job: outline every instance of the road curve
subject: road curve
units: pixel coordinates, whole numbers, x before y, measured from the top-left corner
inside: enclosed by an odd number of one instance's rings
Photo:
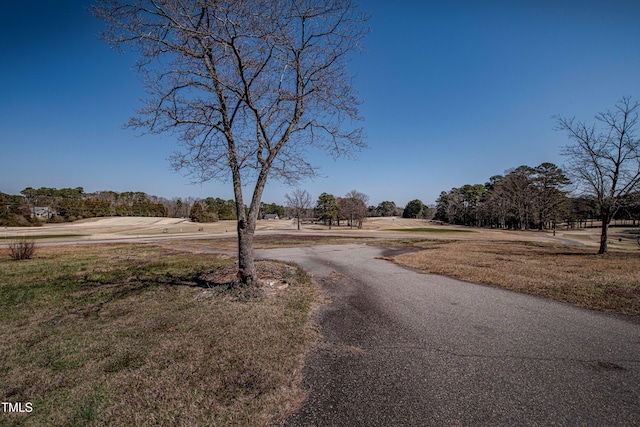
[[[307,403],[285,422],[286,426],[569,425],[640,425],[640,324],[635,320],[581,309],[565,304],[500,289],[412,271],[380,258],[402,249],[379,248],[362,245],[341,245],[262,250],[256,252],[260,257],[295,262],[310,272],[325,291],[330,301],[317,315],[325,339],[307,361],[304,373],[310,393]]]

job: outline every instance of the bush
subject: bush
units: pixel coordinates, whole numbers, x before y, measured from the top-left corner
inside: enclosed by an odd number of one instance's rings
[[[20,227],[33,226],[39,226],[42,224],[36,220],[32,220],[30,217],[22,215],[9,213],[6,218],[0,218],[0,226],[15,227],[22,226]]]
[[[23,260],[31,258],[35,252],[36,247],[34,241],[26,238],[19,238],[9,244],[10,255],[12,259],[17,260]]]

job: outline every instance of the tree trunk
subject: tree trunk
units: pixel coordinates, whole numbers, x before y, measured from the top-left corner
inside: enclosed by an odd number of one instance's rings
[[[539,215],[539,229],[540,231],[544,230],[545,226],[544,228],[545,223],[544,218],[542,212],[540,212]]]
[[[250,286],[257,283],[258,278],[254,260],[253,249],[253,241],[259,209],[261,192],[262,188],[258,188],[261,183],[264,187],[264,180],[259,180],[257,184],[249,211],[247,212],[244,206],[243,198],[241,178],[238,167],[232,169],[234,192],[236,208],[237,222],[238,250],[238,269],[237,278],[243,286]],[[235,156],[232,156],[232,163],[235,163]],[[255,196],[256,191],[258,194],[257,202]]]
[[[253,251],[253,241],[255,229],[255,219],[253,222],[250,216],[249,218],[238,219],[237,232],[238,230],[238,278],[243,285],[252,285],[257,283],[257,271],[255,265]]]
[[[297,229],[300,230],[300,215],[298,215],[297,222]]]
[[[241,282],[243,286],[252,286],[258,284],[258,278],[253,251],[253,241],[257,223],[263,191],[267,181],[268,173],[272,158],[269,159],[264,164],[256,182],[248,212],[244,208],[241,185],[235,185],[242,183],[239,177],[234,183],[234,188],[236,195],[236,205],[238,212],[238,223],[237,227],[238,233],[238,278]]]
[[[604,254],[608,253],[608,228],[610,220],[609,216],[603,213],[602,218],[602,224],[600,242],[600,246],[598,254]]]

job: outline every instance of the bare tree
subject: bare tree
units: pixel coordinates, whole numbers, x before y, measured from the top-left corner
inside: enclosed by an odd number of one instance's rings
[[[297,219],[297,229],[300,230],[301,217],[306,214],[306,212],[314,206],[314,204],[311,195],[305,190],[299,189],[295,189],[291,195],[285,193],[286,204],[287,202],[287,207],[291,209]]]
[[[557,130],[566,131],[572,143],[564,148],[562,154],[568,158],[567,172],[583,193],[595,196],[599,203],[602,223],[599,254],[608,253],[608,228],[611,220],[619,209],[624,198],[638,188],[640,180],[640,139],[637,134],[638,114],[637,110],[640,103],[631,101],[631,97],[623,97],[615,106],[613,111],[608,110],[595,116],[598,124],[588,124],[554,115],[557,125]]]
[[[110,24],[103,38],[115,46],[128,45],[139,54],[137,66],[142,75],[149,98],[128,125],[153,134],[167,133],[175,135],[183,150],[172,157],[172,164],[177,169],[184,169],[197,183],[212,180],[231,180],[238,214],[239,274],[246,285],[257,280],[253,252],[253,239],[263,191],[269,175],[290,184],[317,171],[306,159],[307,148],[322,148],[335,157],[349,155],[364,145],[361,129],[353,124],[359,119],[357,108],[359,104],[346,66],[352,54],[359,51],[361,41],[368,30],[365,26],[367,16],[359,12],[351,0],[246,0],[224,1],[190,0],[136,0],[129,3],[116,0],[100,0],[93,13]],[[243,186],[247,181],[256,183],[246,212]]]
[[[369,199],[368,195],[359,192],[355,190],[353,190],[344,195],[346,196],[339,201],[341,215],[348,220],[348,225],[353,228],[354,221],[359,229],[363,228],[363,223],[368,213],[367,203]]]

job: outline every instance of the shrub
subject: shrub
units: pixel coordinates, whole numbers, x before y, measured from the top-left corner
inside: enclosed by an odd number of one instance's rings
[[[34,241],[23,237],[24,238],[19,238],[9,244],[10,255],[12,259],[17,260],[23,260],[31,258],[35,252],[36,247]]]

